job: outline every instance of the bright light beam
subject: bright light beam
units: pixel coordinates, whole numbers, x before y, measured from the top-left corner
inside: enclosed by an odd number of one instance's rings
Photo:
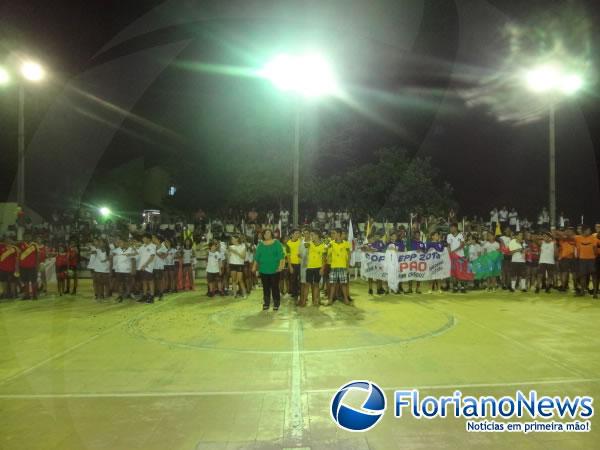
[[[1,67],[0,68],[0,86],[5,85],[7,85],[10,81],[10,76],[7,70]]]
[[[102,217],[106,218],[111,215],[111,211],[109,208],[104,206],[99,208],[99,211]]]
[[[30,81],[37,82],[41,81],[45,76],[45,72],[42,66],[35,62],[31,61],[27,61],[22,64],[21,69],[22,74],[26,79]]]
[[[328,62],[320,55],[313,53],[310,53],[298,56],[284,54],[280,54],[267,63],[260,72],[261,77],[269,80],[279,89],[283,91],[292,91],[297,93],[306,97],[315,97],[338,94],[338,86],[332,69]]]

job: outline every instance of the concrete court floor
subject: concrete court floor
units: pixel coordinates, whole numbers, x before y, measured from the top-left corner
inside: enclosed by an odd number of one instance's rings
[[[465,395],[514,395],[516,389],[536,389],[542,395],[600,395],[600,302],[558,294],[482,293],[371,297],[362,281],[351,284],[356,305],[298,309],[285,300],[279,313],[260,311],[261,291],[254,291],[249,299],[206,298],[204,284],[196,292],[175,294],[153,305],[94,301],[87,285],[77,297],[47,297],[37,301],[0,301],[0,449],[280,449],[284,448],[369,450],[458,448],[525,449],[600,449],[600,433],[593,419],[590,433],[466,433],[464,419],[394,419],[391,407],[376,428],[366,433],[351,433],[338,429],[329,416],[329,405],[336,388],[354,379],[369,379],[384,387],[390,405],[394,388],[421,388],[421,394],[451,395],[458,386]]]

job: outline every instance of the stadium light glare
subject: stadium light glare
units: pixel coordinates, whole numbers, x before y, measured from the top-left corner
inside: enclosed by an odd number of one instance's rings
[[[316,97],[335,94],[337,91],[337,85],[333,71],[330,65],[321,55],[314,53],[308,53],[301,55],[297,55],[281,54],[276,56],[264,66],[261,72],[262,76],[270,81],[279,89],[283,91],[292,91],[297,93],[306,97]]]
[[[561,85],[561,90],[564,94],[568,95],[572,95],[578,92],[583,87],[584,83],[583,78],[576,74],[572,74],[563,78]]]
[[[550,65],[546,65],[534,69],[526,73],[526,80],[529,87],[533,92],[547,92],[556,88],[560,84],[561,78],[560,71],[554,66]]]
[[[7,85],[10,81],[10,76],[7,70],[2,67],[0,67],[0,86]]]
[[[42,66],[36,62],[30,61],[25,61],[21,66],[21,73],[25,79],[34,82],[38,82],[42,80],[45,76],[45,72]]]
[[[101,215],[101,216],[105,218],[111,215],[111,210],[107,207],[101,207],[100,209],[99,207],[99,211]]]

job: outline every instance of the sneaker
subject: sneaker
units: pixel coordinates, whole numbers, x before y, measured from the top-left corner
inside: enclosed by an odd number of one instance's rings
[[[262,310],[265,311],[269,309],[269,306],[267,305],[263,305]]]

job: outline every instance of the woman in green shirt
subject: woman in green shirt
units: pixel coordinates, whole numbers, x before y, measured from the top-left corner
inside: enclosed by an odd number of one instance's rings
[[[270,306],[271,295],[273,299],[273,310],[278,311],[280,304],[280,297],[279,282],[280,272],[283,270],[285,262],[285,256],[282,244],[277,240],[273,239],[273,234],[271,230],[267,229],[262,232],[262,239],[259,243],[256,249],[253,270],[259,272],[263,288],[263,310],[268,310]]]

